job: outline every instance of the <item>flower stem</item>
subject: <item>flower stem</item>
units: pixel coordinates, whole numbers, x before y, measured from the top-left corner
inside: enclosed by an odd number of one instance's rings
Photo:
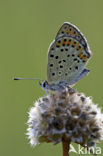
[[[69,151],[70,145],[70,141],[62,141],[62,146],[63,152],[63,156],[69,156]]]

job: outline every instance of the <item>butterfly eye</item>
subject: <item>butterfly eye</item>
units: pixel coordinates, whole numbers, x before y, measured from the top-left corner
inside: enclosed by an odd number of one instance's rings
[[[45,81],[41,84],[43,88],[46,88],[48,86],[48,82],[46,81]]]
[[[43,88],[47,87],[46,86],[46,83],[45,85],[46,81],[42,82],[39,81],[40,86]]]

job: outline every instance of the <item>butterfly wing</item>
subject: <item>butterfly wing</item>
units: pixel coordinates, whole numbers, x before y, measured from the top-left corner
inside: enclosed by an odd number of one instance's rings
[[[88,60],[90,56],[90,53],[87,42],[86,41],[80,32],[73,26],[67,23],[64,23],[58,32],[56,38],[51,45],[49,50],[48,57],[47,75],[47,80],[49,84],[57,84],[61,81],[64,81],[69,84],[69,83],[74,82],[76,77],[78,77],[83,70],[85,66],[85,65]],[[72,28],[72,33],[75,29],[75,34],[81,36],[81,40],[80,40],[71,34],[67,34],[68,28],[68,27]],[[63,34],[62,32],[64,29],[64,28],[65,26],[65,30]],[[83,40],[84,43],[80,42]],[[78,78],[77,79],[78,82]]]
[[[78,75],[76,76],[78,77],[76,77],[72,80],[69,82],[68,81],[68,85],[71,85],[75,83],[87,75],[90,71],[91,70],[89,70],[85,68],[84,68],[82,72]]]
[[[56,36],[56,39],[65,35],[68,35],[74,37],[85,46],[87,46],[87,42],[84,36],[77,27],[68,22],[65,22],[61,27],[58,32]]]

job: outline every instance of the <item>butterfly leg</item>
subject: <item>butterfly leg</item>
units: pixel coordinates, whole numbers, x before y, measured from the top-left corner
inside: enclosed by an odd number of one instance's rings
[[[71,94],[78,92],[77,91],[71,87],[69,86],[67,86],[68,92]]]
[[[67,83],[61,82],[60,81],[58,88],[59,86],[58,90],[61,91],[67,89],[70,94],[76,93],[76,90],[69,86],[68,85]]]

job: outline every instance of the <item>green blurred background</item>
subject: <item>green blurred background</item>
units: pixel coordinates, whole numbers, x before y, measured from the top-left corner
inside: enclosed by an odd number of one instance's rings
[[[0,0],[0,90],[0,121],[0,156],[19,156],[43,156],[41,155],[48,156],[58,156],[62,155],[61,143],[55,146],[51,144],[47,144],[45,143],[33,148],[28,144],[28,140],[25,135],[27,126],[26,124],[28,117],[27,113],[35,100],[44,95],[44,91],[40,87],[37,81],[13,81],[13,76],[22,77],[36,77],[46,79],[47,52],[50,44],[54,38],[58,30],[63,23],[67,21],[72,23],[78,27],[83,33],[86,37],[88,41],[93,55],[87,66],[91,71],[89,75],[77,83],[75,87],[79,92],[84,92],[88,96],[92,96],[94,103],[98,103],[100,107],[102,107],[103,99],[103,60],[103,7],[103,0],[77,0],[73,1],[67,0],[25,0]],[[71,156],[76,155],[73,153],[71,153]]]

